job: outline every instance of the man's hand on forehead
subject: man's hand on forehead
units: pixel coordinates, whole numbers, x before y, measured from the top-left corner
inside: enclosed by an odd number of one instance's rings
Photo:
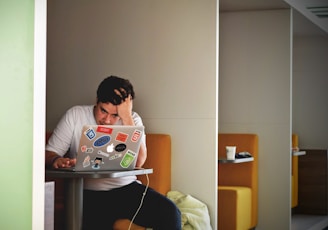
[[[126,90],[122,88],[118,89],[115,89],[114,91],[117,95],[117,96],[121,98],[121,103],[118,103],[116,107],[117,109],[117,113],[120,118],[122,121],[123,125],[134,125],[134,122],[132,116],[132,106],[133,108],[132,96],[126,92]]]
[[[120,96],[123,101],[127,98],[130,97],[131,100],[131,95],[127,94],[126,90],[123,88],[118,88],[120,89],[115,89],[114,92],[119,96]]]

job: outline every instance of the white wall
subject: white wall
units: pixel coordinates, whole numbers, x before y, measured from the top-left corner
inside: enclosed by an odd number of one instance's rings
[[[220,53],[219,116],[219,132],[236,133],[256,133],[259,137],[259,207],[258,211],[259,217],[258,225],[256,229],[263,230],[290,229],[291,202],[290,197],[290,181],[291,163],[290,159],[291,119],[291,103],[290,50],[290,10],[274,10],[272,11],[259,11],[220,13]]]
[[[327,63],[328,57],[328,34],[323,35],[305,36],[306,35],[294,37],[293,70],[293,132],[299,134],[299,147],[308,149],[312,148],[323,149],[328,149],[328,107],[327,103],[328,93],[328,67]]]
[[[172,189],[193,195],[208,205],[211,217],[212,225],[216,230],[217,178],[217,151],[216,147],[217,133],[216,111],[217,101],[217,78],[216,67],[218,62],[216,55],[216,1],[183,0],[179,1],[153,1],[149,0],[125,1],[56,0],[48,2],[47,108],[47,129],[52,130],[63,112],[72,105],[94,103],[98,84],[105,77],[112,74],[128,78],[133,82],[136,92],[135,109],[143,118],[147,132],[171,134],[172,140]]]

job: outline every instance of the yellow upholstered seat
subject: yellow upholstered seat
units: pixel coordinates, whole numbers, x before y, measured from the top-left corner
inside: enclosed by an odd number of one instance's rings
[[[247,230],[251,225],[251,201],[252,199],[251,194],[252,194],[251,189],[247,187],[237,186],[219,186],[218,197],[220,201],[218,206],[218,210],[220,218],[218,225],[219,229],[226,230]]]

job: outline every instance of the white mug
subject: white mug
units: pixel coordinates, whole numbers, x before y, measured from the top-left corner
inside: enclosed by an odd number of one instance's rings
[[[226,151],[227,159],[230,160],[234,160],[235,158],[236,150],[236,146],[226,146]]]

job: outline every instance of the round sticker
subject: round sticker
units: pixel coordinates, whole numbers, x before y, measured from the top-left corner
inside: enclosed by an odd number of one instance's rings
[[[102,136],[97,139],[95,141],[93,145],[95,146],[93,147],[99,147],[103,146],[109,142],[110,140],[110,136]]]
[[[115,148],[115,149],[117,152],[121,152],[125,150],[126,149],[126,145],[124,144],[118,144]]]

